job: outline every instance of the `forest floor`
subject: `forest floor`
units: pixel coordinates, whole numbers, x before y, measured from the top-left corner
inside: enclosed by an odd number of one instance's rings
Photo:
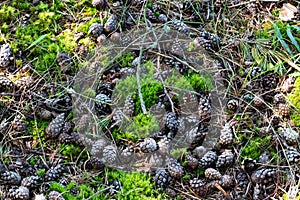
[[[299,183],[300,145],[300,2],[277,0],[216,0],[212,1],[190,0],[173,1],[133,0],[5,0],[0,3],[0,199],[34,199],[39,200],[72,199],[179,199],[300,199]]]

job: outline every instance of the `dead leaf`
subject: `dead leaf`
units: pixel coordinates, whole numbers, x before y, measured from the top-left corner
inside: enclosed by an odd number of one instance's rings
[[[295,17],[295,13],[298,11],[296,7],[289,3],[285,3],[287,4],[284,4],[282,8],[280,10],[279,14],[279,18],[283,21],[287,21],[291,20]]]

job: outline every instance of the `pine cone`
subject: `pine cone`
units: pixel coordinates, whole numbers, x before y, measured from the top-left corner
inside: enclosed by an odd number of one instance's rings
[[[164,14],[160,14],[158,17],[159,22],[164,23],[166,23],[168,20],[167,16]]]
[[[143,142],[139,143],[138,145],[140,148],[142,152],[146,153],[150,153],[156,151],[158,148],[158,146],[156,142],[153,138],[145,138]]]
[[[186,138],[187,143],[192,144],[192,145],[195,144],[201,144],[208,132],[207,133],[207,129],[202,130],[197,127],[196,127],[192,129],[187,133]]]
[[[8,67],[11,62],[11,59],[10,58],[12,54],[11,49],[9,45],[10,44],[3,44],[2,46],[1,44],[0,53],[0,68],[4,68]]]
[[[287,150],[285,150],[286,156],[289,163],[290,164],[298,164],[300,160],[300,152],[296,149],[293,147],[291,147]]]
[[[5,171],[0,171],[0,182],[1,184],[10,185],[17,185],[19,184],[21,180],[21,176],[17,173],[12,171],[3,170]]]
[[[212,151],[208,151],[199,161],[199,166],[201,169],[205,169],[213,165],[216,161],[218,157],[217,156],[216,152]]]
[[[158,168],[156,171],[156,173],[154,179],[156,183],[156,185],[160,188],[164,188],[162,189],[166,188],[169,183],[170,177],[169,173],[164,169],[162,168]]]
[[[103,30],[103,26],[101,24],[97,23],[93,23],[89,28],[88,33],[94,41],[96,41],[98,37],[102,34]]]
[[[195,43],[196,47],[201,47],[208,51],[213,51],[214,49],[214,47],[211,41],[203,38],[204,37],[196,37],[194,40],[194,45]]]
[[[111,15],[106,22],[104,26],[104,30],[108,33],[115,31],[117,28],[118,21],[117,20],[117,16],[115,15]]]
[[[290,113],[290,106],[287,104],[279,104],[276,110],[277,110],[278,115],[282,117],[289,117]]]
[[[124,114],[127,116],[132,116],[134,112],[135,108],[135,105],[133,100],[131,96],[129,94],[126,98],[124,105]]]
[[[295,77],[291,76],[290,76],[286,79],[285,79],[283,83],[280,87],[280,91],[284,93],[288,93],[291,92],[294,86],[295,80],[296,80]]]
[[[256,160],[255,160],[251,158],[246,158],[242,161],[241,165],[242,169],[243,169],[247,172],[251,172],[255,169],[257,164],[256,165]]]
[[[111,107],[112,101],[107,95],[103,94],[99,93],[101,94],[96,95],[95,100],[96,100],[95,104],[95,108],[97,112],[99,112],[101,114],[108,114],[112,112]]]
[[[96,9],[100,11],[104,9],[105,7],[105,0],[93,0],[92,3],[92,4]]]
[[[157,20],[156,16],[154,14],[151,9],[147,8],[146,8],[145,12],[147,19],[148,19],[153,22],[156,22]]]
[[[286,102],[285,96],[283,94],[279,93],[275,95],[273,101],[274,104],[276,105],[281,104],[285,104]]]
[[[12,90],[14,86],[13,82],[7,78],[3,76],[0,76],[0,92],[8,92],[12,91]]]
[[[276,173],[276,169],[268,168],[263,168],[259,170],[258,170],[253,173],[252,172],[251,179],[254,183],[261,183],[266,184],[273,181],[276,177],[277,171]]]
[[[52,120],[48,126],[46,127],[45,132],[49,137],[54,138],[58,136],[61,132],[63,128],[65,121],[65,113],[62,113],[60,114]]]
[[[119,192],[122,188],[122,185],[120,181],[116,180],[114,180],[114,182],[110,185],[110,189],[109,192],[110,190],[110,195],[113,195],[118,193],[118,190]]]
[[[199,37],[195,38],[194,43],[197,45],[195,46],[200,46],[207,50],[212,51],[218,51],[220,47],[221,43],[221,39],[216,35],[208,32],[201,32],[199,35]]]
[[[54,181],[60,178],[64,170],[62,165],[58,164],[57,166],[53,167],[52,167],[46,172],[45,176],[45,180],[48,181]]]
[[[88,114],[84,114],[80,116],[78,117],[80,117],[75,125],[75,129],[80,132],[83,132],[88,126],[91,119],[91,116]]]
[[[126,148],[121,151],[121,156],[120,154],[121,158],[121,161],[124,163],[128,163],[132,161],[134,152],[134,147],[132,146],[127,146]]]
[[[172,20],[172,25],[173,25],[175,29],[182,33],[187,34],[191,33],[190,32],[190,29],[185,23],[181,21],[176,19],[172,19],[171,22]]]
[[[190,185],[191,189],[199,195],[201,196],[205,196],[206,192],[207,194],[207,190],[206,183],[204,181],[197,178],[192,179],[190,181]]]
[[[199,100],[198,111],[199,120],[202,122],[206,122],[210,121],[211,117],[211,105],[209,101],[210,100],[203,96],[201,96]]]
[[[220,182],[220,185],[225,188],[229,188],[233,185],[234,181],[233,177],[229,175],[223,175]]]
[[[206,178],[212,180],[216,180],[221,179],[222,175],[221,176],[220,172],[215,169],[211,168],[207,168],[204,173]]]
[[[259,157],[259,158],[258,162],[263,164],[267,164],[270,160],[270,153],[266,151],[262,153]]]
[[[50,120],[52,118],[52,114],[49,110],[39,107],[36,111],[36,115],[40,117],[42,119],[46,120]]]
[[[268,102],[270,98],[271,100],[274,95],[274,92],[276,88],[279,81],[279,78],[277,74],[271,72],[266,74],[260,79],[260,83],[261,87],[264,91],[264,92],[268,92],[267,93],[264,98],[268,98],[266,99]]]
[[[60,67],[62,72],[65,73],[70,71],[71,69],[71,67],[73,63],[73,59],[64,51],[63,51],[59,53],[57,57],[57,62]]]
[[[14,134],[18,135],[21,134],[25,133],[27,129],[27,124],[24,122],[25,118],[21,115],[17,115],[12,122],[12,128],[14,132]]]
[[[74,144],[81,146],[88,146],[88,147],[92,146],[94,142],[90,139],[84,135],[80,133],[77,132],[73,132],[71,135],[71,136],[73,139]]]
[[[237,99],[230,99],[227,103],[227,109],[234,112],[238,109],[239,105],[239,103]]]
[[[199,161],[194,157],[189,154],[185,156],[185,159],[187,166],[191,167],[193,169],[197,169],[199,165]]]
[[[124,115],[122,111],[123,110],[117,109],[115,110],[114,110],[112,118],[114,122],[114,125],[116,125],[120,126],[124,118]]]
[[[48,196],[48,200],[65,200],[65,198],[63,198],[62,194],[56,191],[51,191]]]
[[[69,144],[73,142],[74,140],[74,138],[70,135],[66,133],[64,133],[64,132],[60,134],[58,138],[59,142]]]
[[[234,159],[234,155],[233,155],[232,151],[228,150],[225,150],[218,158],[217,162],[216,163],[216,167],[219,168],[224,168],[229,166],[233,164]]]
[[[262,98],[260,96],[256,95],[253,100],[253,106],[257,108],[261,108],[263,106],[264,102]]]
[[[59,184],[63,186],[64,187],[65,187],[70,183],[67,178],[64,177],[59,180]]]
[[[28,176],[30,177],[26,177],[22,179],[21,184],[23,186],[29,188],[34,188],[38,187],[38,186],[40,182],[41,181],[39,176]]]
[[[179,123],[178,120],[177,116],[174,114],[176,113],[170,112],[166,114],[164,118],[166,126],[170,131],[175,132],[177,131]]]
[[[266,194],[265,187],[264,185],[257,183],[256,183],[254,187],[253,194],[253,200],[267,199],[266,198],[268,197],[264,194]]]
[[[100,170],[104,168],[105,166],[99,157],[91,156],[89,162],[87,164],[87,168],[89,169]]]
[[[197,110],[197,106],[199,105],[198,102],[196,94],[195,94],[191,92],[185,92],[183,96],[183,104],[181,110],[182,108],[182,113],[188,114],[193,113],[195,113],[195,110]]]
[[[281,128],[279,132],[279,135],[283,137],[287,143],[289,145],[293,145],[298,144],[300,137],[299,139],[299,134],[294,130],[290,128]]]
[[[179,179],[184,175],[184,169],[175,159],[171,158],[170,158],[167,163],[167,168],[169,173],[171,177]]]
[[[219,140],[219,143],[224,146],[231,145],[233,141],[233,135],[231,126],[229,124],[225,124],[227,125],[223,126],[223,128],[222,128]]]
[[[9,189],[8,194],[9,197],[16,200],[26,200],[30,198],[29,189],[27,187],[21,186],[19,187],[11,187],[13,188]]]
[[[106,163],[111,164],[117,159],[117,155],[116,148],[114,147],[115,146],[110,145],[106,146],[103,150],[103,162]]]
[[[240,171],[236,176],[237,186],[239,190],[246,190],[248,186],[249,182],[247,174],[244,172]]]
[[[90,151],[92,155],[96,157],[100,157],[101,156],[104,149],[107,145],[107,142],[103,139],[99,139],[94,142]]]
[[[245,72],[249,74],[249,78],[252,79],[258,78],[258,77],[262,75],[263,71],[261,68],[257,67],[252,67],[254,68],[250,68],[246,70],[247,71]]]

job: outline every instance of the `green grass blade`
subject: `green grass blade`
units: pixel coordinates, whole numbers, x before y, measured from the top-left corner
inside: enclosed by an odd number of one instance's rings
[[[297,50],[299,52],[300,52],[300,48],[298,43],[294,37],[291,31],[291,29],[289,25],[287,29],[287,34],[293,44]]]
[[[293,55],[293,54],[287,43],[284,41],[281,33],[277,25],[274,23],[273,26],[275,30],[275,34],[278,39],[282,45],[288,52],[292,57]]]
[[[27,50],[37,45],[49,35],[47,34],[45,34],[41,36],[30,45],[26,50]]]

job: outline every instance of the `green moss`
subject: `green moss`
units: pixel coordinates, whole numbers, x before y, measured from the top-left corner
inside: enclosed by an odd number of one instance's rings
[[[146,83],[142,84],[141,91],[144,103],[146,108],[148,109],[152,107],[157,102],[158,98],[158,93],[163,91],[163,87],[161,83],[157,81],[153,81],[153,82],[145,84]],[[136,114],[142,113],[141,104],[141,102],[138,94],[134,94],[133,97],[133,98],[135,102],[135,110]]]
[[[88,34],[88,32],[90,25],[94,23],[98,22],[102,23],[101,22],[99,18],[94,18],[86,22],[82,23],[79,24],[75,29],[76,32],[82,32],[86,34]]]
[[[35,140],[39,146],[41,146],[45,147],[46,145],[46,136],[44,131],[46,127],[47,127],[49,123],[48,121],[44,121],[40,119],[35,119],[37,120],[31,120],[28,125],[27,132],[28,134],[32,134],[34,142]]]
[[[39,157],[30,157],[28,161],[30,165],[34,165],[37,164],[37,163],[39,159]]]
[[[155,117],[151,114],[150,113],[144,114],[141,113],[134,118],[132,123],[127,126],[124,131],[127,132],[132,133],[135,137],[140,138],[146,137],[150,135],[150,133],[152,133],[159,130],[159,127],[158,122],[157,122]]]
[[[153,74],[155,70],[152,62],[148,62],[143,66],[147,69],[147,73],[141,74],[140,80],[141,90],[142,95],[144,103],[147,109],[151,108],[156,102],[158,99],[158,93],[162,91],[163,91],[163,87],[161,83],[157,80],[154,79]],[[136,76],[127,76],[126,78],[122,80],[117,84],[115,92],[116,94],[120,100],[120,102],[124,102],[127,95],[132,95],[132,96],[135,101],[135,108],[136,106],[135,113],[137,114],[142,113],[140,98],[139,99],[138,90],[137,80]]]
[[[126,52],[128,53],[124,53],[123,55],[117,57],[116,59],[116,63],[120,65],[122,67],[131,67],[131,64],[134,59],[134,57],[131,52]]]
[[[240,162],[245,158],[251,158],[257,160],[258,160],[259,156],[265,151],[269,151],[270,155],[274,158],[274,162],[276,162],[278,156],[276,152],[277,152],[275,148],[271,146],[271,136],[262,137],[260,136],[254,136],[256,137],[252,137],[250,141],[241,149],[241,155],[239,160]]]
[[[202,74],[192,73],[186,76],[185,76],[190,84],[194,90],[199,92],[200,91],[209,91],[213,89],[214,87],[213,81],[212,81],[211,77],[207,74]]]
[[[58,35],[57,39],[60,44],[60,45],[62,48],[63,49],[68,53],[72,53],[74,48],[76,47],[76,41],[74,37],[74,35],[70,29],[67,29],[63,31]]]
[[[295,80],[294,88],[290,94],[287,97],[289,101],[296,109],[292,111],[292,116],[291,114],[292,120],[292,121],[296,126],[300,126],[300,77],[297,77],[296,82]]]
[[[164,195],[159,193],[159,191],[155,189],[154,183],[155,182],[151,181],[151,177],[148,174],[135,172],[129,173],[117,170],[112,172],[108,173],[108,179],[111,183],[114,180],[119,179],[123,187],[123,188],[116,196],[117,199],[136,200],[141,200],[162,199],[165,197]]]
[[[11,6],[5,5],[5,4],[0,7],[0,24],[2,24],[2,23],[11,21],[15,20],[18,15],[19,15],[19,11],[15,8]]]
[[[116,141],[117,142],[118,142],[122,139],[126,139],[133,142],[137,142],[139,138],[138,139],[137,135],[134,134],[134,132],[123,131],[122,129],[114,129],[112,132],[112,134],[113,136]]]
[[[82,149],[78,146],[71,144],[61,144],[60,147],[60,151],[61,155],[65,156],[65,158],[66,156],[68,161],[73,161],[77,159],[78,159],[79,155],[82,158],[87,158],[87,153],[86,151],[82,152]]]
[[[171,150],[171,154],[174,158],[178,158],[182,157],[182,156],[187,154],[187,150],[184,148],[180,148],[178,149],[173,149]]]
[[[151,181],[151,177],[147,174],[135,172],[129,173],[122,171],[116,170],[107,172],[107,182],[111,183],[115,180],[119,180],[122,185],[122,190],[117,193],[114,198],[122,200],[129,200],[141,199],[143,200],[150,199],[156,200],[165,199],[165,195],[159,193],[159,191],[155,189],[154,183]],[[102,179],[99,175],[92,178],[90,177],[85,177],[85,182],[76,186],[78,184],[71,182],[65,187],[56,182],[51,182],[50,187],[50,191],[56,191],[60,192],[65,199],[72,200],[78,200],[85,199],[91,197],[92,200],[107,199],[107,200],[112,198],[108,193],[107,187],[102,184]],[[75,188],[78,188],[79,194],[75,196],[71,195],[70,191]],[[99,191],[104,191],[99,193],[95,193]]]
[[[41,170],[37,170],[37,175],[41,177],[45,175],[46,171],[45,169],[39,169]]]

